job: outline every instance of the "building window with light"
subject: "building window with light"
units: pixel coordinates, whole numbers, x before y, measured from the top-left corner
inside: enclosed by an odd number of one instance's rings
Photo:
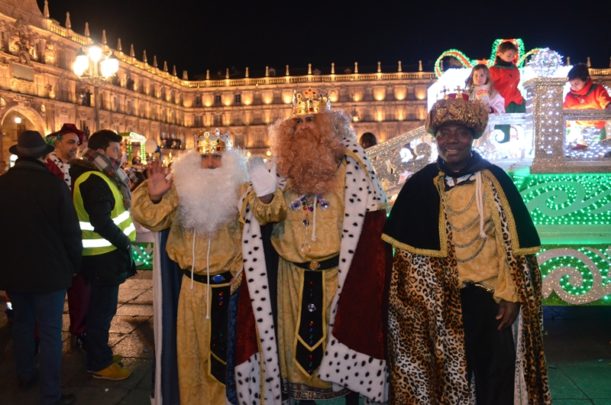
[[[234,141],[234,147],[240,148],[244,148],[244,135],[242,134],[234,134],[233,143]]]
[[[66,51],[59,51],[58,54],[57,63],[59,68],[64,69],[68,69],[70,64],[69,61],[71,58],[71,56],[68,56]]]
[[[79,89],[79,91],[78,95],[80,104],[84,106],[91,106],[91,98],[92,94],[91,93],[87,87],[84,87]]]

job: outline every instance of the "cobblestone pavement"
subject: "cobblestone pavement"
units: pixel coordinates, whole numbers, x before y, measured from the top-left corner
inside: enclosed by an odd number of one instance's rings
[[[63,324],[64,350],[62,374],[64,392],[75,394],[78,405],[150,405],[151,381],[153,350],[152,305],[152,281],[150,272],[140,272],[120,287],[119,306],[110,330],[110,341],[115,353],[124,356],[124,364],[135,371],[127,381],[113,382],[93,379],[85,370],[83,353],[78,349],[70,348],[69,323],[66,305]],[[545,307],[545,343],[554,404],[569,405],[584,404],[611,405],[611,306],[605,307]],[[26,392],[19,389],[14,369],[10,329],[2,307],[0,313],[0,404],[13,405],[23,405],[38,404],[38,386]],[[327,405],[339,405],[343,401],[325,401]]]
[[[140,272],[120,286],[118,311],[112,322],[109,340],[115,354],[122,354],[124,365],[134,370],[132,376],[124,381],[116,382],[94,379],[86,372],[84,354],[81,350],[70,346],[69,321],[66,302],[63,320],[63,346],[62,381],[65,393],[72,393],[76,396],[78,405],[109,405],[113,404],[130,405],[139,405],[150,404],[150,394],[152,383],[153,335],[152,281],[150,272]],[[39,395],[37,386],[26,392],[19,389],[17,379],[14,373],[14,362],[9,328],[2,310],[0,324],[0,404],[23,405],[37,404]]]
[[[611,405],[611,305],[602,307],[548,307],[544,309],[545,341],[545,347],[553,400],[553,404],[568,405],[586,404]]]

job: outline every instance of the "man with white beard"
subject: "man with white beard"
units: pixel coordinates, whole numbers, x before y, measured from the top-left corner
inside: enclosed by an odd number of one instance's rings
[[[198,139],[197,150],[191,151],[173,164],[171,175],[156,161],[148,169],[148,179],[133,192],[132,215],[136,221],[153,231],[169,230],[165,247],[169,259],[176,263],[183,276],[178,301],[176,328],[176,343],[180,404],[225,404],[227,400],[226,388],[229,309],[230,297],[239,286],[242,267],[241,240],[241,225],[238,219],[238,198],[246,188],[247,174],[243,158],[238,151],[232,150],[229,136],[206,133]],[[165,403],[174,403],[171,399],[163,397]]]

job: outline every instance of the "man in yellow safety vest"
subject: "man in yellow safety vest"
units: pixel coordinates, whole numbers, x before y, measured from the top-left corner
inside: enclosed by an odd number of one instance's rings
[[[131,371],[121,366],[119,356],[114,356],[108,342],[110,324],[117,308],[119,285],[136,272],[131,254],[131,243],[135,238],[136,233],[129,211],[131,199],[127,175],[120,167],[122,137],[110,130],[99,130],[90,137],[88,147],[82,159],[71,162],[70,174],[74,180],[73,195],[74,204],[81,227],[83,247],[82,271],[91,286],[91,299],[86,318],[86,334],[84,345],[87,355],[87,369],[95,378],[111,380],[122,380],[130,377]]]

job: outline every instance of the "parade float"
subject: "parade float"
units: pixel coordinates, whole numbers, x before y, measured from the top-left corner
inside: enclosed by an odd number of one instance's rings
[[[157,144],[154,140],[150,140],[144,135],[132,131],[119,133],[123,138],[123,147],[126,158],[126,172],[137,172],[138,176],[130,175],[130,179],[139,178],[145,167],[144,165],[154,159],[160,153],[155,154],[158,149]],[[135,224],[137,232],[136,242],[132,246],[132,257],[138,269],[143,270],[152,270],[153,239],[150,232],[137,224]]]
[[[517,64],[521,73],[521,90],[526,102],[526,113],[491,114],[487,132],[473,145],[484,157],[505,169],[515,182],[530,212],[541,237],[542,245],[538,258],[543,277],[543,292],[546,305],[611,305],[611,273],[611,139],[592,127],[575,132],[574,121],[606,121],[606,134],[611,133],[609,126],[611,114],[606,110],[563,110],[564,95],[568,92],[567,73],[570,67],[563,65],[561,56],[551,49],[534,49],[525,53],[522,40],[514,40],[520,51]],[[392,203],[402,185],[412,174],[437,158],[436,146],[433,137],[420,127],[367,150]],[[493,63],[499,39],[493,44],[490,61],[472,60],[456,49],[444,52],[437,60],[435,69],[438,79],[428,90],[428,108],[438,99],[463,91],[466,78],[476,63]],[[510,124],[510,136],[507,140],[493,127],[500,124]],[[441,62],[449,56],[457,67],[443,71]]]
[[[118,134],[124,138],[123,144],[124,143],[125,152],[128,163],[132,161],[137,156],[144,164],[146,161],[146,156],[145,145],[147,138],[143,135],[139,134],[135,132],[123,132]]]

